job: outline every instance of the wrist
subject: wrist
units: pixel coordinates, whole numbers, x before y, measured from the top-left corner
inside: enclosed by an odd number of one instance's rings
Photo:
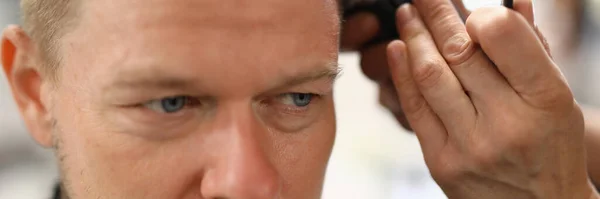
[[[577,198],[588,199],[600,199],[600,194],[598,194],[597,190],[591,181],[589,179],[586,181],[582,181],[578,183],[574,182],[560,185],[556,184],[548,185],[550,184],[539,184],[545,188],[537,189],[533,189],[536,191],[530,192],[534,194],[534,198],[543,199],[573,199]]]

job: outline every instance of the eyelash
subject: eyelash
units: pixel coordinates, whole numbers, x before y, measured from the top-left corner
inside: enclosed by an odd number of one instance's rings
[[[260,103],[266,106],[274,106],[283,109],[282,113],[286,114],[295,115],[299,115],[303,114],[309,110],[311,106],[324,96],[320,94],[310,93],[288,92],[290,93],[284,93],[270,98]],[[202,102],[198,99],[194,97],[180,95],[182,96],[175,96],[159,98],[141,103],[136,104],[129,107],[141,108],[155,113],[164,114],[176,114],[186,110],[190,108],[194,108],[202,105]],[[158,105],[154,104],[155,108],[162,108],[160,102],[167,99],[177,98],[181,98],[179,97],[185,98],[186,101],[184,107],[179,111],[171,113],[164,112],[153,110],[150,106],[151,103],[160,103]],[[282,101],[284,97],[294,97],[289,95],[308,95],[310,98],[308,104],[304,106],[289,105]],[[293,99],[287,99],[290,100],[295,100]],[[291,102],[294,103],[294,101]]]
[[[285,93],[278,96],[279,99],[288,95],[300,94],[304,95],[308,95],[310,96],[310,100],[306,106],[287,105],[283,103],[279,103],[282,105],[286,107],[282,108],[289,114],[295,115],[298,114],[302,114],[310,109],[310,107],[314,104],[316,100],[319,100],[322,96],[322,95],[311,93]]]
[[[146,109],[146,110],[156,112],[158,113],[160,111],[155,111],[150,108],[151,103],[161,103],[162,100],[182,97],[186,100],[183,108],[181,109],[183,110],[199,106],[203,105],[202,104],[199,99],[195,97],[187,96],[179,95],[181,96],[174,96],[159,98],[136,104],[130,107]],[[163,114],[168,114],[170,113],[160,113]],[[170,114],[175,114],[177,113],[177,112],[173,113]]]

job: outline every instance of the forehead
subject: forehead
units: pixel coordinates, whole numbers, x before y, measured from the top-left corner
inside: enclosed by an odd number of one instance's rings
[[[279,0],[229,0],[225,1],[219,0],[88,0],[84,2],[84,15],[88,14],[103,18],[108,22],[112,19],[117,19],[119,23],[128,22],[135,22],[141,24],[145,24],[152,21],[156,22],[182,20],[192,20],[199,25],[214,25],[221,26],[234,25],[247,28],[259,25],[281,25],[281,23],[295,23],[311,21],[313,19],[326,20],[327,15],[337,14],[337,5],[335,0],[305,0],[301,1]]]
[[[299,65],[316,65],[325,60],[333,60],[337,55],[339,23],[336,0],[304,0],[300,1],[282,0],[103,0],[89,0],[82,4],[80,22],[75,30],[65,36],[63,46],[67,55],[65,61],[66,66],[76,66],[73,70],[85,71],[93,71],[96,76],[113,76],[118,73],[141,69],[153,74],[176,73],[171,75],[187,76],[208,73],[223,78],[223,74],[232,78],[238,78],[235,73],[245,74],[270,75],[270,71],[282,71],[293,72],[302,68],[285,68],[292,63]]]

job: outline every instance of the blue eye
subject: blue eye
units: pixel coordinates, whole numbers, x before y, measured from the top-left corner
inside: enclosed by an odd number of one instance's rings
[[[289,94],[284,94],[282,100],[283,102],[281,103],[288,105],[302,107],[308,106],[311,102],[313,97],[313,94],[303,93],[287,93]]]
[[[150,109],[161,113],[172,113],[177,112],[183,110],[188,103],[189,98],[182,96],[178,96],[180,97],[173,97],[165,98],[158,100],[154,100],[149,102],[143,105]]]

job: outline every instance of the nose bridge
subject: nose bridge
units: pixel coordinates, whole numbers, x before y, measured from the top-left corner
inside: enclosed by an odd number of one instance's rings
[[[202,193],[209,193],[206,198],[259,199],[263,199],[276,198],[281,188],[281,184],[279,175],[271,160],[270,154],[274,154],[268,152],[270,142],[268,129],[264,127],[254,113],[251,106],[242,106],[238,105],[222,109],[216,116],[215,124],[222,129],[225,134],[226,143],[224,143],[223,149],[216,158],[216,162],[215,167],[209,170],[203,184]]]

